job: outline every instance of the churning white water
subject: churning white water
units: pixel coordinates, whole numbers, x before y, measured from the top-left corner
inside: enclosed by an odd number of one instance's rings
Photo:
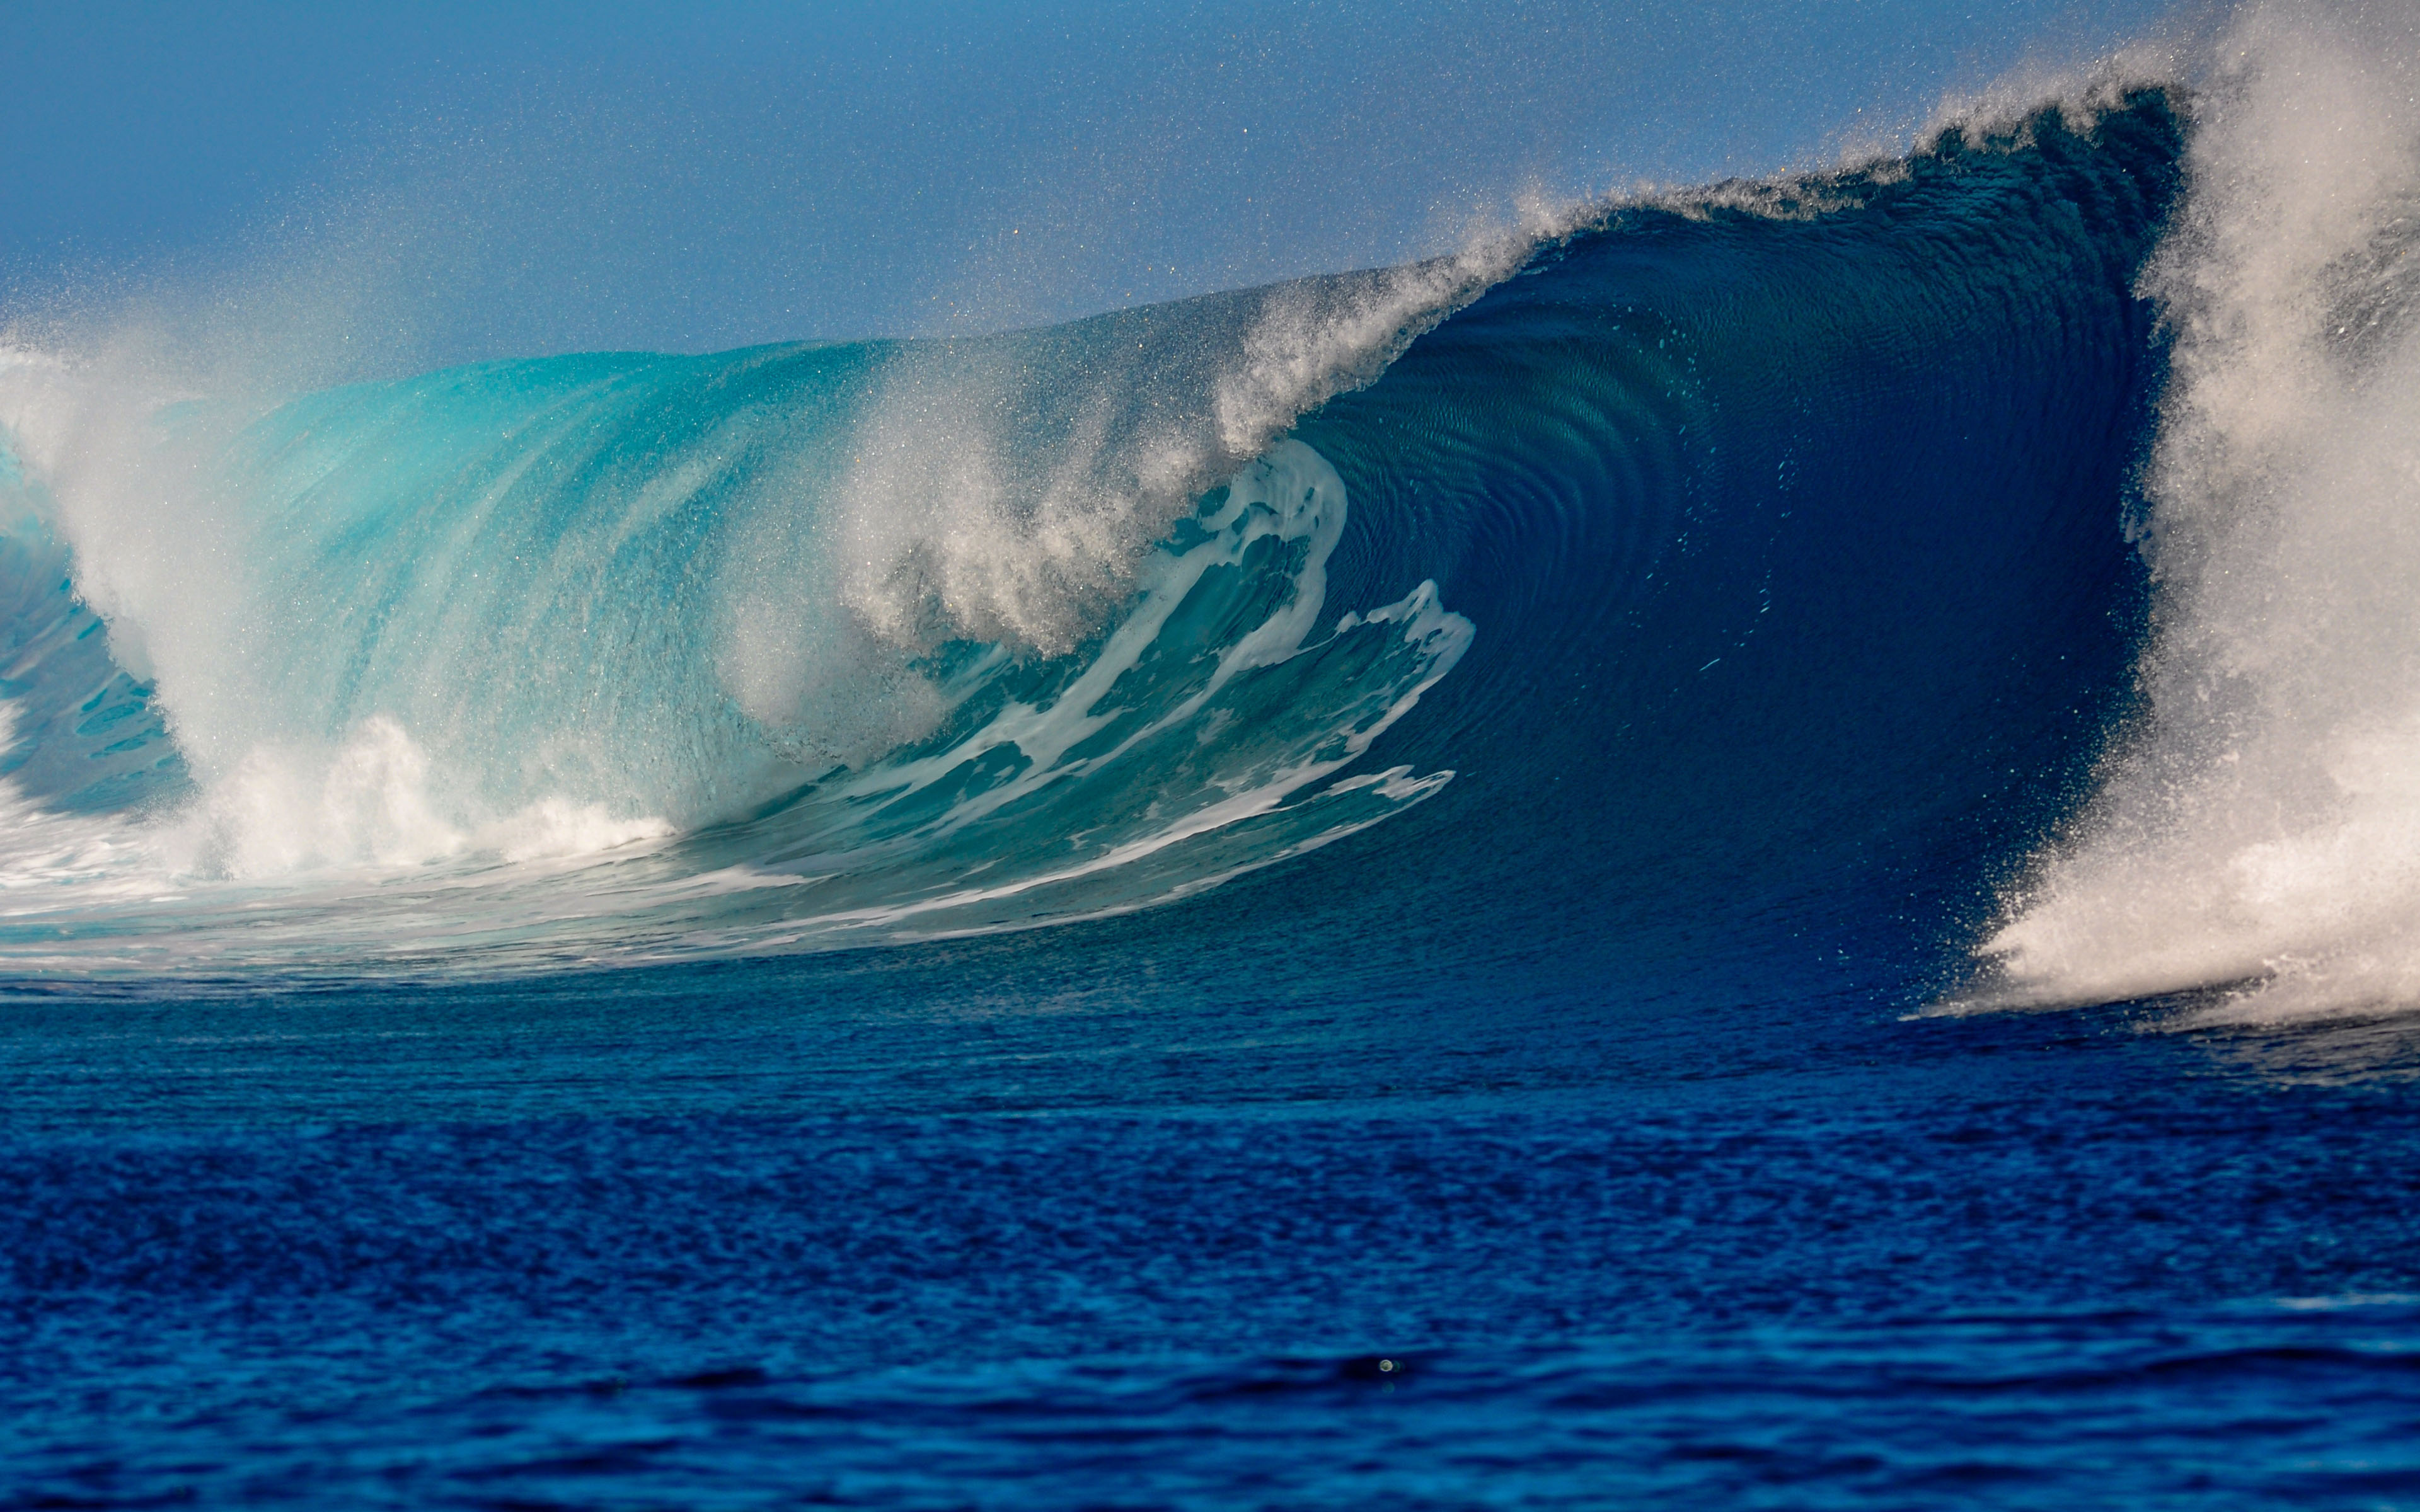
[[[2268,4],[2239,15],[2194,106],[2186,202],[2145,283],[2171,320],[2175,355],[2139,526],[2154,580],[2154,636],[2142,672],[2147,709],[2080,821],[2014,895],[2005,923],[1983,946],[1992,964],[1974,1002],[2043,1005],[2107,1001],[2211,986],[2229,989],[2211,1013],[2256,1018],[2420,1005],[2420,11],[2410,6],[2331,8]]]

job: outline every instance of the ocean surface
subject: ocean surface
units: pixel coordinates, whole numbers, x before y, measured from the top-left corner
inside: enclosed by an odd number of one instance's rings
[[[2020,106],[1973,107],[1903,159],[1545,210],[1443,257],[981,337],[516,360],[289,393],[94,351],[0,350],[0,1507],[2398,1507],[2420,1502],[2420,951],[2419,411],[2420,144],[2396,52],[2254,11],[2193,77],[2115,68]]]

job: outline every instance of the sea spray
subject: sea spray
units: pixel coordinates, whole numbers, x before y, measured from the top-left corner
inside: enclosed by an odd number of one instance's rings
[[[2244,12],[2221,42],[2218,68],[2195,103],[2186,205],[2144,281],[2164,306],[2176,341],[2140,530],[2155,579],[2156,632],[2142,667],[2149,712],[2111,761],[2102,792],[2013,897],[2011,916],[1984,946],[1993,964],[1975,1001],[2084,1004],[2206,987],[2235,987],[2221,1012],[2257,1016],[2406,1005],[2420,1000],[2420,631],[2411,609],[2420,572],[2420,114],[2412,102],[2420,36],[2409,15],[2270,5]]]

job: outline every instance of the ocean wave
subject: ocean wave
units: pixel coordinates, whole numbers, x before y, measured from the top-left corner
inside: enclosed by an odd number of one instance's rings
[[[225,388],[114,348],[0,367],[23,641],[83,648],[11,685],[22,836],[0,864],[0,962],[20,974],[522,970],[892,942],[1098,917],[1169,903],[1316,850],[1332,854],[1305,908],[1437,929],[1473,962],[1794,960],[1853,918],[1905,920],[1899,991],[1954,971],[2007,878],[2076,803],[2127,711],[2147,588],[2120,525],[2164,360],[2136,279],[2173,206],[2187,118],[2176,89],[2113,72],[2036,110],[1970,112],[1913,154],[1823,174],[1546,210],[1453,256],[980,338],[530,359],[293,395]]]

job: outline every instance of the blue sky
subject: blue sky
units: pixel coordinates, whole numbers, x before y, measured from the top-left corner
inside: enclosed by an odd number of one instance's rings
[[[127,290],[231,306],[268,288],[342,288],[368,343],[388,332],[400,362],[592,347],[714,347],[768,340],[992,328],[1344,266],[1399,260],[1440,245],[1532,184],[1556,193],[1761,171],[1830,158],[1846,139],[1903,132],[1947,91],[1982,85],[2020,63],[2083,57],[2149,26],[2165,0],[2004,0],[1968,5],[1866,0],[1586,5],[1528,0],[949,4],[0,4],[0,318],[123,298]]]

